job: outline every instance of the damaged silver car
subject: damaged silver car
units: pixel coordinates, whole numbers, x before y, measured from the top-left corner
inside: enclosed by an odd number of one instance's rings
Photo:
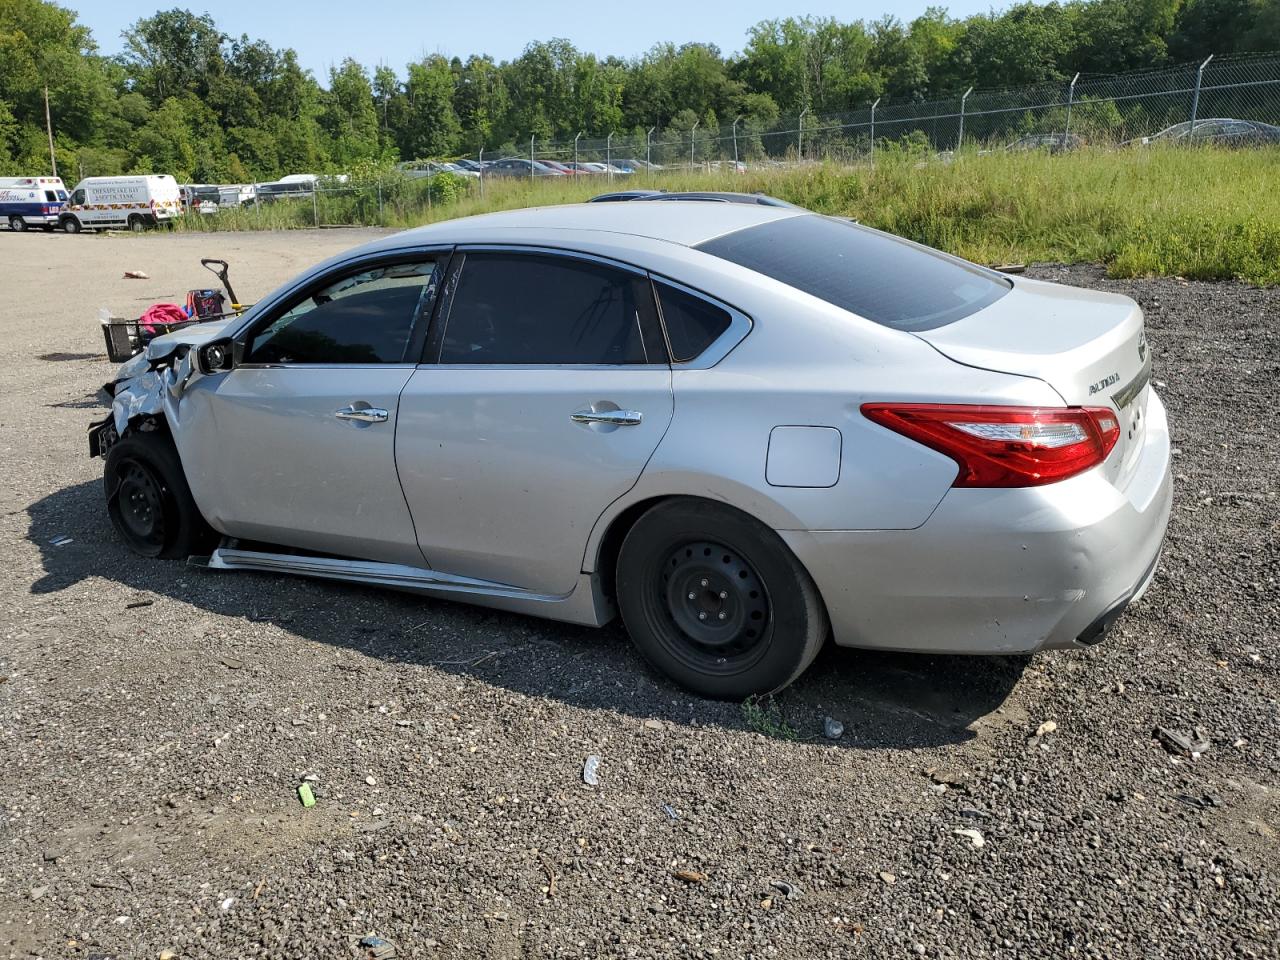
[[[206,555],[213,569],[274,571],[384,586],[582,624],[601,625],[619,613],[639,649],[658,668],[699,694],[734,698],[777,689],[797,678],[830,636],[840,645],[952,653],[1017,653],[1092,645],[1152,579],[1170,511],[1169,426],[1154,390],[1141,310],[1128,298],[1005,276],[859,225],[787,207],[690,202],[675,204],[592,204],[517,211],[447,222],[378,240],[319,265],[236,318],[197,325],[157,338],[110,383],[112,413],[90,430],[91,452],[104,456],[107,509],[130,548],[151,557]]]

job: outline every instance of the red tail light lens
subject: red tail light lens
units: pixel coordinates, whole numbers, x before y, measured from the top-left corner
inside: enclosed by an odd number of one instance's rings
[[[867,403],[860,408],[867,418],[954,459],[960,468],[953,487],[1027,487],[1051,483],[1074,476],[1104,462],[1117,442],[1120,430],[1116,412],[1106,407],[1039,408],[1019,406]]]

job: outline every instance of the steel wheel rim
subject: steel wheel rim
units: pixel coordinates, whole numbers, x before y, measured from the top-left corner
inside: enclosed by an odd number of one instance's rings
[[[117,511],[126,534],[138,544],[151,549],[161,548],[164,544],[165,532],[163,497],[160,486],[151,471],[137,461],[130,460],[122,464],[119,474],[119,483],[116,494]]]
[[[708,673],[735,674],[757,663],[768,649],[773,621],[770,600],[762,579],[740,551],[717,541],[703,540],[683,543],[665,552],[659,576],[650,592],[651,610],[660,615],[670,629],[658,631],[659,638],[669,654],[691,668]]]

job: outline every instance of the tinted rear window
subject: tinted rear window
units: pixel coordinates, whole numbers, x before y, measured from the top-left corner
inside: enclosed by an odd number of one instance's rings
[[[695,358],[731,326],[731,316],[727,311],[705,300],[660,282],[654,281],[673,359],[678,362],[690,361]]]
[[[886,234],[843,221],[815,215],[802,215],[751,227],[699,244],[697,249],[744,266],[877,323],[900,330],[915,331],[938,328],[980,310],[1009,292],[1010,284],[999,275]]]

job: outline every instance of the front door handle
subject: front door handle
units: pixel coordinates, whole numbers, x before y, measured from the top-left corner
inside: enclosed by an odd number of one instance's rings
[[[389,418],[389,411],[383,408],[367,407],[358,407],[353,404],[338,410],[333,415],[339,419],[369,423],[377,423],[386,422]]]
[[[642,421],[642,412],[630,410],[612,410],[596,411],[588,409],[571,413],[571,420],[576,423],[588,424],[595,423],[609,424],[618,426],[629,425],[639,425]]]

